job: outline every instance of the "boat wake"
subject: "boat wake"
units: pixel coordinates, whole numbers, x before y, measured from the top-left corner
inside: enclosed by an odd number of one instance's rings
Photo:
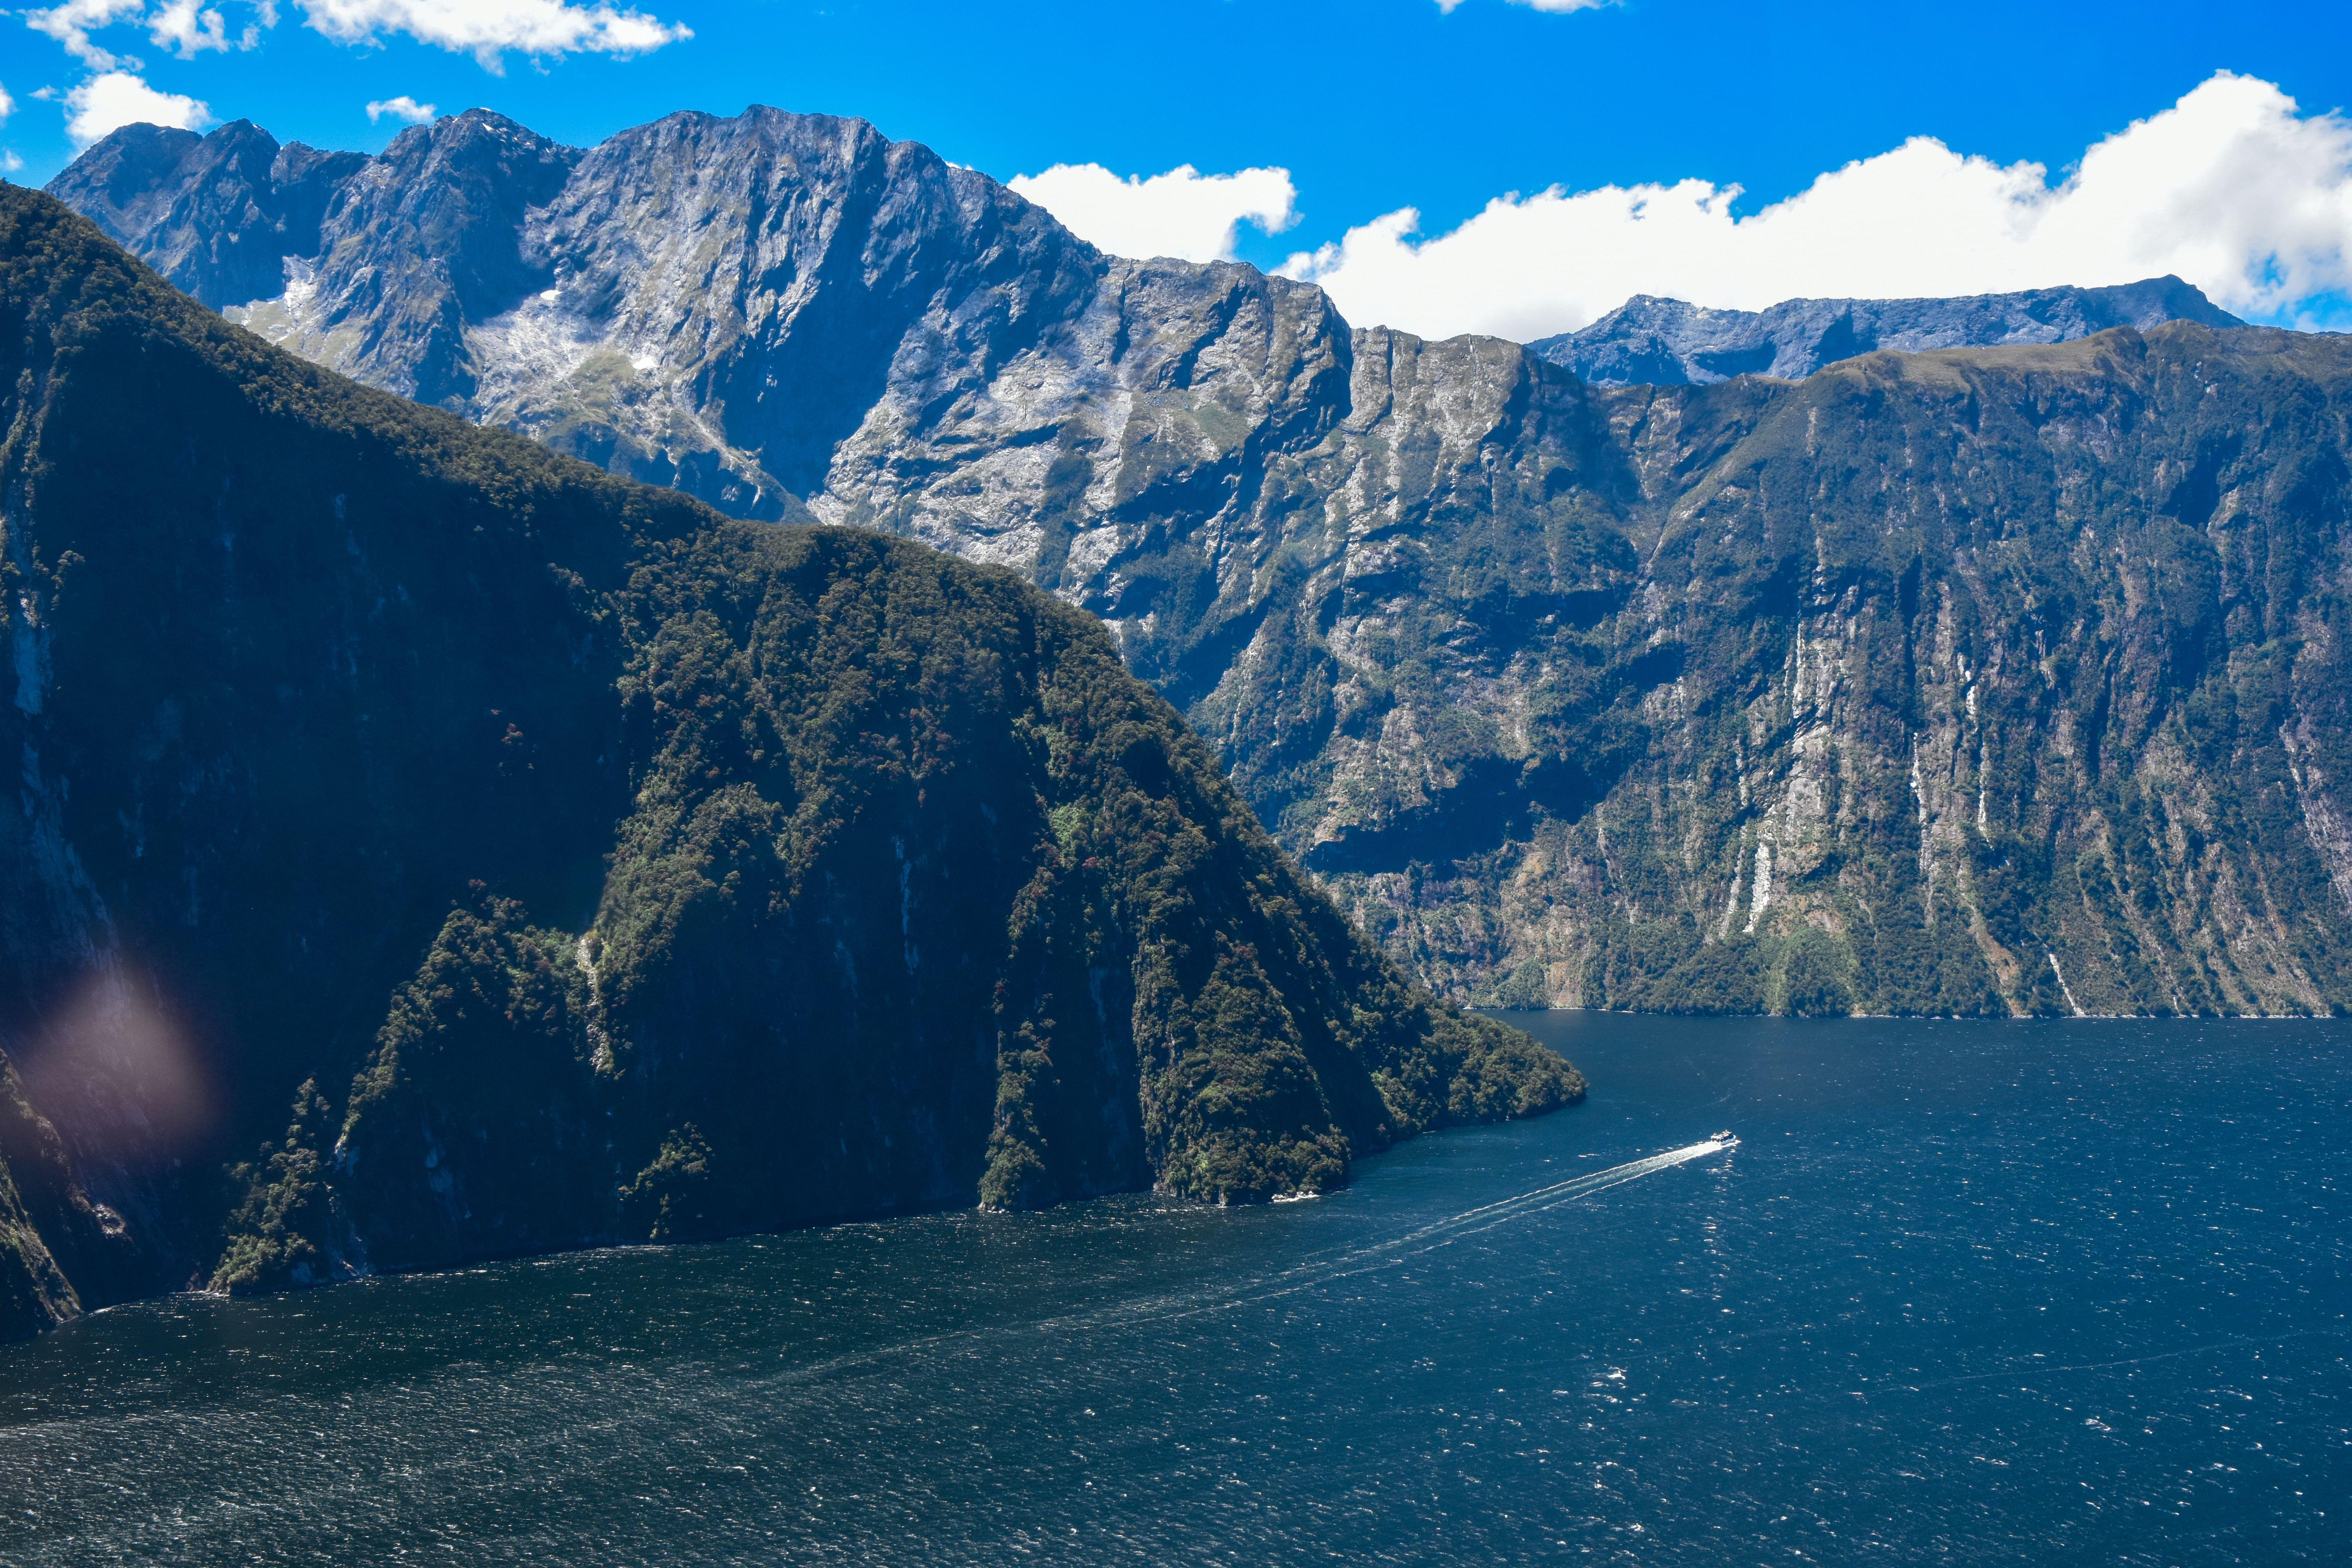
[[[1079,1328],[1114,1318],[1129,1322],[1170,1321],[1256,1304],[1356,1276],[1381,1271],[1458,1241],[1594,1194],[1737,1147],[1738,1140],[1727,1131],[1705,1141],[1570,1179],[1462,1212],[1381,1241],[1308,1259],[1281,1272],[1208,1294],[1133,1300],[1110,1308],[1043,1321],[1037,1327],[1057,1331]]]
[[[969,1342],[1013,1331],[1066,1336],[1107,1329],[1129,1329],[1241,1309],[1391,1268],[1461,1240],[1738,1146],[1738,1139],[1726,1131],[1707,1140],[1553,1184],[1459,1213],[1381,1241],[1308,1258],[1290,1268],[1204,1291],[1197,1289],[1132,1298],[1074,1312],[928,1335],[829,1357],[760,1378],[755,1386],[769,1388],[812,1383],[913,1354],[938,1353],[952,1343]]]

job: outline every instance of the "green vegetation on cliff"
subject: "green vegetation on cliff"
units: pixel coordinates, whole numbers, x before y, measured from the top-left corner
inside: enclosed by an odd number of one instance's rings
[[[1547,1110],[1581,1093],[1573,1069],[1509,1029],[1459,1014],[1413,986],[1292,868],[1167,702],[1128,676],[1101,626],[1014,577],[872,533],[740,522],[351,384],[270,349],[182,299],[54,202],[0,192],[4,624],[16,678],[0,748],[26,759],[21,807],[0,815],[0,1039],[36,1086],[26,1114],[60,1156],[8,1171],[53,1170],[138,1253],[115,1295],[201,1280],[247,1289],[595,1241],[687,1237],[945,1203],[1027,1205],[1143,1184],[1223,1202],[1332,1185],[1356,1156],[1430,1127]],[[54,1279],[81,1280],[34,1204],[0,1202],[0,1233],[47,1242],[7,1252],[20,1328],[70,1310]],[[160,1121],[159,1083],[206,1114]]]

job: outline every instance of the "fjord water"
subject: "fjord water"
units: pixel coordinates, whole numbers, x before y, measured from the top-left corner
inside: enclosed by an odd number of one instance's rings
[[[1425,1138],[1362,1165],[1352,1189],[1318,1201],[1229,1212],[1130,1196],[1018,1216],[941,1214],[709,1246],[533,1258],[261,1300],[184,1299],[114,1310],[0,1352],[0,1560],[11,1563],[558,1563],[1434,1561],[2342,1563],[2352,1534],[2352,1269],[2347,1269],[2352,1027],[2328,1023],[1719,1022],[1559,1013],[1514,1016],[1579,1060],[1594,1086],[1587,1106],[1540,1121]],[[1588,1178],[1726,1129],[1739,1146],[1604,1184]]]

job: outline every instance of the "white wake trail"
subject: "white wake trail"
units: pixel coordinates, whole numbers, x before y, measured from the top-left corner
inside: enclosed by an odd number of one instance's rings
[[[844,1353],[778,1372],[740,1385],[730,1396],[743,1399],[760,1391],[807,1384],[897,1359],[1020,1331],[1066,1334],[1109,1324],[1123,1328],[1179,1320],[1256,1304],[1349,1277],[1390,1268],[1459,1239],[1734,1147],[1738,1140],[1722,1135],[1469,1209],[1378,1243],[1312,1259],[1263,1279],[1203,1295],[1160,1295],[1013,1324],[951,1330]]]
[[[1489,1227],[1483,1221],[1496,1222],[1536,1212],[1729,1149],[1738,1140],[1710,1139],[1582,1176],[1467,1211],[1383,1245],[1407,1243],[1441,1231],[1469,1233]]]
[[[1255,1304],[1357,1275],[1384,1269],[1460,1239],[1735,1147],[1738,1139],[1719,1136],[1472,1208],[1386,1240],[1307,1261],[1262,1279],[1202,1297],[1160,1299],[1042,1321],[1037,1326],[1048,1331],[1083,1327],[1111,1317],[1129,1322],[1162,1321]]]

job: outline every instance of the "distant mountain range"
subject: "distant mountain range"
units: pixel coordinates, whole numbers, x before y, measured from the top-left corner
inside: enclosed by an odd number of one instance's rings
[[[1610,385],[1710,384],[1747,374],[1801,380],[1835,363],[1883,349],[1903,352],[2066,342],[2122,326],[2144,330],[2175,320],[2224,328],[2246,324],[2211,304],[2200,290],[2172,276],[2103,288],[2054,288],[2022,292],[1942,299],[1787,300],[1760,311],[1716,310],[1652,296],[1639,295],[1584,329],[1533,342],[1532,352],[1591,382]]]
[[[1182,710],[1259,817],[1410,970],[1453,996],[1501,1002],[1729,1012],[2301,1012],[2352,1006],[2352,731],[2346,518],[2352,513],[2352,341],[2241,326],[2171,282],[1924,306],[1798,303],[1737,320],[1639,300],[1592,330],[1649,357],[1651,384],[1600,386],[1524,344],[1350,328],[1319,290],[1243,266],[1108,258],[992,181],[852,121],[756,110],[731,120],[679,113],[578,151],[479,110],[405,132],[374,160],[282,148],[245,124],[203,137],[131,127],[95,147],[52,187],[200,297],[317,362],[755,518],[867,524],[1012,570],[1107,621],[1128,664]],[[1961,330],[2003,340],[1917,354],[1885,346]],[[1733,375],[1717,348],[1806,378]]]

